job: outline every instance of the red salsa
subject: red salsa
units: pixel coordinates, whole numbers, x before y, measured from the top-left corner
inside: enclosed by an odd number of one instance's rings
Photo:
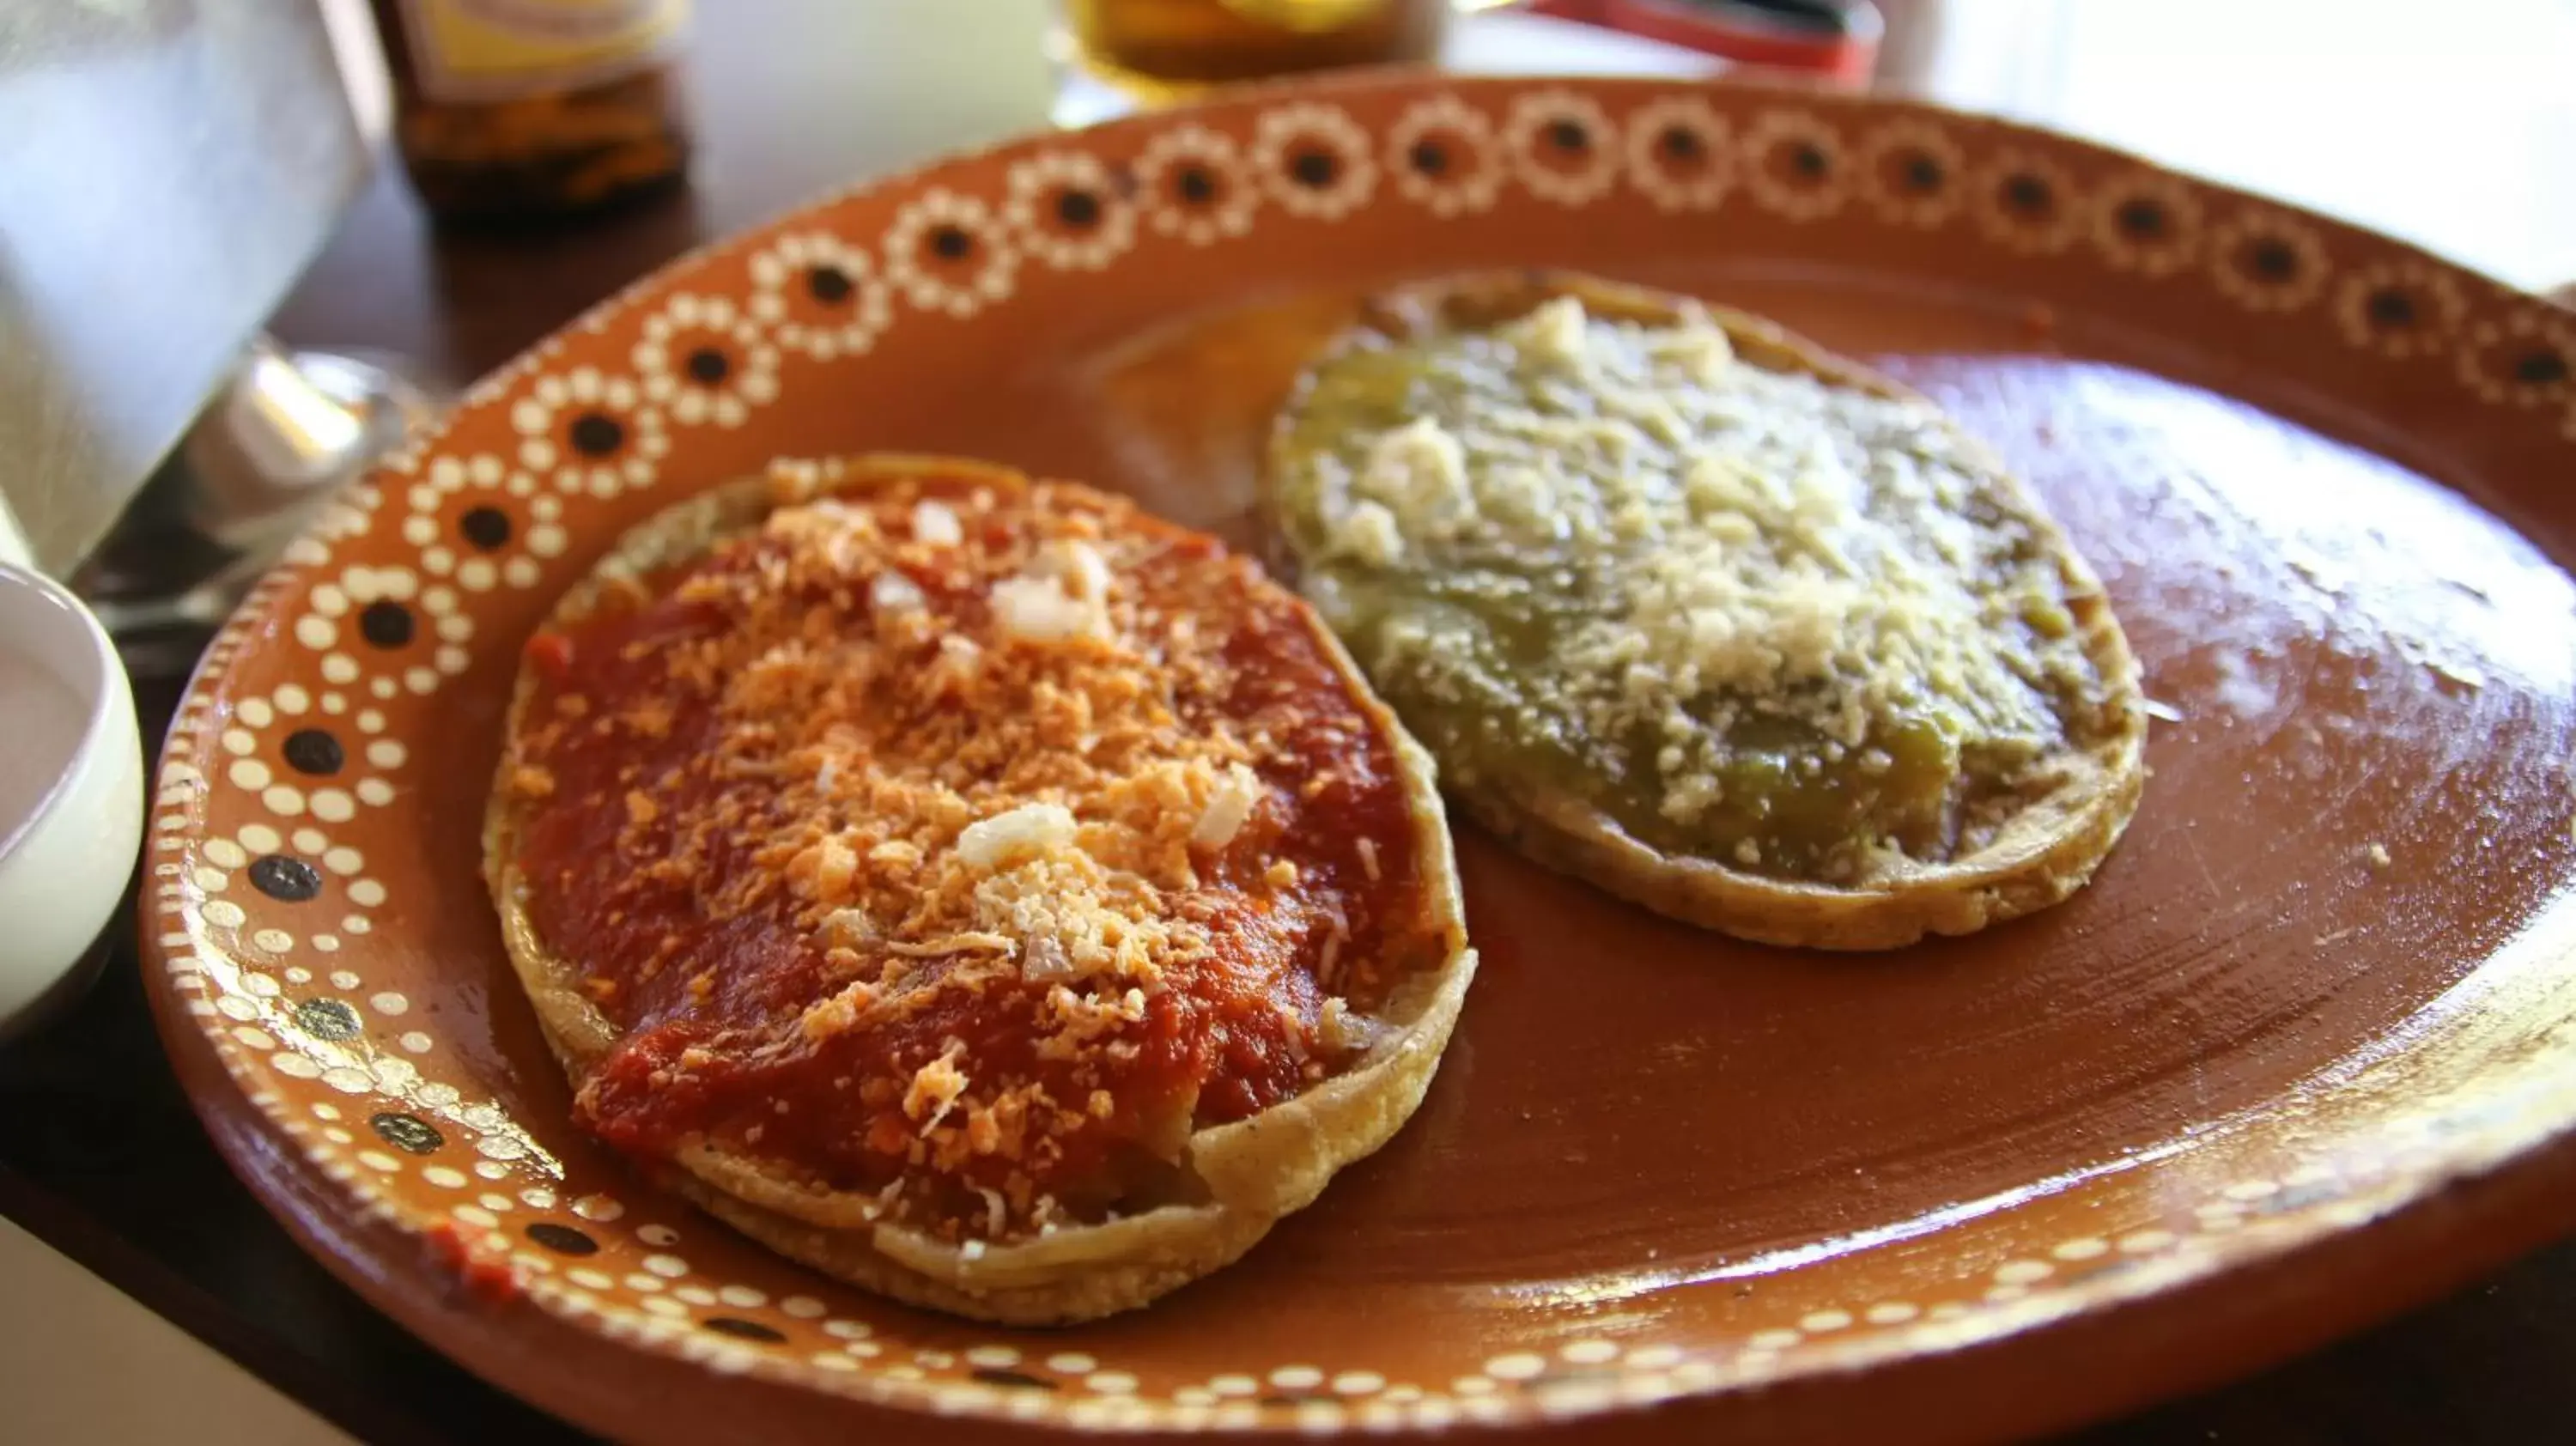
[[[528,644],[529,687],[503,771],[528,919],[620,1036],[579,1085],[583,1124],[619,1149],[660,1159],[702,1142],[814,1189],[874,1195],[894,1219],[953,1238],[1009,1239],[1135,1207],[1174,1185],[1189,1131],[1258,1113],[1334,1073],[1365,1047],[1368,1014],[1409,970],[1437,965],[1447,949],[1415,866],[1418,832],[1390,739],[1299,602],[1216,544],[1081,488],[931,477],[782,509],[688,564],[619,591]]]

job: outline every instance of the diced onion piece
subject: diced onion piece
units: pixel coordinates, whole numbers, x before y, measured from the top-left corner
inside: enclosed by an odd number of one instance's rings
[[[1195,845],[1210,850],[1221,850],[1230,843],[1250,817],[1264,792],[1257,776],[1243,764],[1235,762],[1218,782],[1193,831],[1192,840]]]
[[[823,921],[822,930],[828,945],[836,947],[853,947],[878,939],[880,932],[873,918],[864,910],[856,908],[839,908],[827,914]]]
[[[1065,539],[1048,544],[1039,557],[1034,571],[1039,575],[1060,580],[1069,595],[1079,600],[1096,603],[1105,600],[1109,593],[1111,580],[1107,561],[1094,545],[1079,539]]]
[[[1037,803],[1023,805],[967,826],[957,838],[956,853],[960,860],[972,868],[986,869],[997,867],[1024,856],[1040,855],[1073,842],[1078,828],[1071,813],[1061,805]]]

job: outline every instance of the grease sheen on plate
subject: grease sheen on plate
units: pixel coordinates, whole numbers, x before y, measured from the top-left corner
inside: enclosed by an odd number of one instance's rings
[[[307,541],[216,646],[165,758],[145,931],[172,1056],[227,1154],[318,1255],[442,1351],[593,1430],[674,1441],[757,1423],[776,1440],[827,1440],[935,1408],[966,1438],[1031,1425],[1392,1426],[1588,1415],[1637,1438],[1826,1439],[1900,1427],[1927,1439],[2043,1429],[2245,1368],[2452,1282],[2545,1235],[2576,1163],[2556,1142],[2576,1115],[2568,773],[2576,649],[2568,322],[2538,302],[2371,236],[2041,134],[1883,101],[1677,85],[1383,78],[1257,92],[1209,109],[1033,140],[835,200],[693,259],[482,387],[445,433]],[[1837,959],[1731,943],[1621,905],[1461,829],[1459,859],[1483,969],[1436,1082],[1407,1130],[1234,1267],[1131,1317],[1068,1333],[1008,1332],[877,1305],[735,1238],[588,1145],[508,974],[474,866],[481,800],[520,641],[617,533],[680,496],[784,456],[890,449],[965,453],[1124,489],[1159,515],[1244,541],[1261,439],[1296,370],[1364,294],[1413,276],[1537,263],[1690,293],[1768,316],[1920,389],[2001,451],[2100,572],[2156,698],[2181,716],[2149,740],[2150,803],[2088,889],[2031,919],[1883,958]],[[460,1307],[455,1259],[508,1298]],[[709,374],[743,410],[674,400]]]

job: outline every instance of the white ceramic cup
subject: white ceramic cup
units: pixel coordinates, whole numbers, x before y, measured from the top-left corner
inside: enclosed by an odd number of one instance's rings
[[[0,562],[0,1036],[33,1022],[42,1007],[73,993],[125,891],[139,850],[143,818],[143,765],[133,700],[120,659],[103,629],[75,597],[38,573]]]

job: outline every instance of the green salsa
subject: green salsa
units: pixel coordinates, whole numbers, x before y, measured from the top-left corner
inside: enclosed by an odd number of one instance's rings
[[[1455,787],[1521,796],[1541,790],[1584,800],[1655,849],[1789,880],[1859,882],[1902,860],[1937,863],[1972,848],[2047,779],[2047,763],[2108,697],[2079,637],[2071,575],[2012,486],[1929,406],[1736,360],[1720,327],[1695,315],[1662,326],[1601,319],[1562,299],[1499,326],[1354,345],[1318,364],[1283,420],[1273,464],[1278,511],[1309,593]]]

